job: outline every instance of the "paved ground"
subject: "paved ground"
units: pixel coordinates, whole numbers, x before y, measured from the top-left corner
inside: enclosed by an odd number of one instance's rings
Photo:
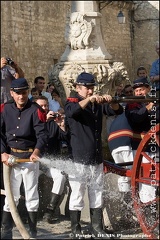
[[[125,203],[123,199],[122,194],[120,194],[116,188],[117,177],[112,174],[108,175],[106,181],[109,185],[106,185],[105,198],[105,203],[103,204],[107,207],[103,210],[104,223],[106,227],[107,225],[109,230],[113,230],[115,235],[110,235],[116,239],[147,239],[147,236],[144,235],[137,221],[135,214],[131,211],[133,207],[131,202]],[[64,215],[65,211],[65,206],[67,199],[67,194],[65,197],[60,207],[61,209],[60,221],[53,224],[49,224],[42,221],[38,221],[37,229],[38,231],[37,239],[71,239],[70,221],[66,219]],[[90,220],[89,205],[86,191],[85,200],[85,206],[83,210],[82,209],[81,220],[82,232],[87,240],[90,238],[89,231],[89,218]],[[22,239],[22,238],[18,230],[14,227],[14,239]],[[25,226],[27,230],[27,225],[25,225]]]
[[[37,230],[38,228],[38,234],[37,239],[71,239],[70,232],[70,221],[66,219],[65,219],[64,215],[61,215],[60,220],[61,221],[53,224],[49,224],[45,223],[42,221],[38,221],[38,225]],[[116,232],[113,234],[109,235],[109,237],[115,237],[115,239],[147,239],[142,232],[140,228],[136,227],[137,228],[134,228],[123,230]],[[82,221],[81,224],[82,228],[82,232],[84,235],[86,239],[89,239],[90,238],[89,231],[89,223],[85,222]],[[22,238],[19,232],[15,226],[13,236],[14,234],[14,239],[22,239]],[[25,226],[27,230],[27,223]],[[104,238],[107,239],[109,238]]]
[[[118,178],[112,174],[107,174],[106,179],[106,188],[104,198],[105,200],[104,205],[105,207],[103,212],[104,222],[105,226],[108,226],[108,229],[114,231],[114,233],[108,237],[112,237],[115,239],[149,239],[142,232],[136,218],[134,211],[133,206],[131,201],[124,201],[124,196],[118,192],[116,183]],[[36,239],[71,239],[71,235],[70,221],[64,216],[67,199],[67,194],[66,194],[62,203],[60,207],[61,210],[60,221],[58,221],[53,224],[49,224],[39,220],[37,226],[38,234]],[[82,211],[81,220],[82,232],[86,239],[90,239],[89,230],[89,218],[90,220],[89,205],[86,191],[85,200],[85,206]],[[13,234],[13,239],[23,239],[16,227],[14,227]],[[29,225],[25,224],[26,230]],[[107,237],[103,239],[108,239]]]

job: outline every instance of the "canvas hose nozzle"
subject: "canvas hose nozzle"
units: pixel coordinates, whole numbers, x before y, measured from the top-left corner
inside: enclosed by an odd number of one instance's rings
[[[29,158],[27,159],[18,158],[12,155],[10,155],[8,159],[8,163],[12,165],[19,163],[26,162],[30,162],[30,159]]]

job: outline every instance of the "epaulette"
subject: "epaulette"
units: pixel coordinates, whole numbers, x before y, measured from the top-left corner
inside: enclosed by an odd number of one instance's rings
[[[4,109],[4,107],[5,105],[13,103],[15,101],[12,99],[10,100],[9,100],[6,102],[1,104],[0,111],[1,113]]]
[[[130,103],[132,104],[128,104],[128,109],[131,110],[136,108],[140,108],[142,106],[138,103]]]
[[[38,115],[39,119],[43,122],[46,122],[46,113],[41,111],[42,110],[38,109]]]
[[[39,119],[43,122],[46,122],[46,113],[44,109],[37,103],[36,102],[32,102],[33,106],[34,104],[38,109],[38,115]]]
[[[2,103],[0,108],[0,112],[4,112],[3,111],[5,105],[6,104]]]
[[[75,103],[79,102],[78,99],[79,98],[74,98],[71,97],[67,98],[67,101],[70,102],[75,102]]]

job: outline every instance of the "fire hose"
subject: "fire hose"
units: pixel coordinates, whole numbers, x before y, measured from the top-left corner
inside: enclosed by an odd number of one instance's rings
[[[7,166],[8,165],[3,164],[3,176],[5,191],[6,197],[8,201],[9,206],[11,214],[16,226],[20,233],[24,240],[25,239],[32,239],[30,235],[23,224],[18,212],[11,189],[10,179],[11,167]],[[12,155],[9,159],[9,162],[15,164],[13,163],[21,162],[27,162],[30,160],[28,159],[23,159],[18,159],[13,156]]]
[[[141,102],[146,103],[151,102],[158,103],[160,99],[158,97],[142,96],[125,96],[121,97],[115,96],[116,97],[112,97],[112,102],[117,103],[129,102],[127,103],[131,102],[131,103],[135,102]]]
[[[137,102],[135,103],[140,102],[147,103],[151,102],[155,103],[159,103],[159,99],[160,100],[158,97],[142,96],[123,96],[121,97],[117,96],[113,96],[111,102],[114,103],[130,103]],[[106,103],[106,101],[107,100],[103,99],[103,103]],[[96,99],[92,99],[91,102],[94,102],[95,100]]]

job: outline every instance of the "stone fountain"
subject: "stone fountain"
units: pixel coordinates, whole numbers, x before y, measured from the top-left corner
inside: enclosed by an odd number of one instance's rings
[[[65,35],[66,43],[66,48],[59,61],[59,62],[52,67],[49,72],[49,82],[52,82],[60,93],[62,99],[65,99],[73,94],[74,94],[74,89],[73,84],[76,80],[77,76],[83,71],[88,72],[94,74],[97,85],[94,92],[102,94],[105,93],[114,94],[115,88],[118,85],[123,82],[125,84],[129,81],[128,74],[125,67],[122,62],[117,62],[112,59],[112,57],[107,50],[102,37],[100,23],[101,18],[101,14],[98,10],[98,5],[97,1],[72,1],[71,6],[71,11],[70,15],[69,20],[66,25]]]

